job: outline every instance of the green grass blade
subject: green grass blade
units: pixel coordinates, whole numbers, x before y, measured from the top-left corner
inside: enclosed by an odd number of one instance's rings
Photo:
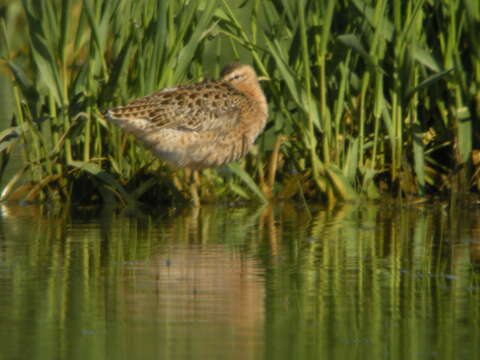
[[[412,89],[407,91],[406,95],[406,99],[408,99],[412,96],[417,92],[421,91],[421,90],[431,86],[440,80],[444,79],[445,77],[454,71],[454,69],[450,69],[435,74],[429,77],[420,83],[419,85]]]
[[[417,177],[419,189],[419,195],[423,196],[425,192],[425,176],[426,178],[425,169],[425,156],[424,149],[422,141],[423,141],[421,130],[418,126],[415,126],[414,131],[413,147],[414,161],[414,165],[415,173]]]
[[[237,176],[238,176],[247,187],[257,196],[259,200],[265,203],[269,201],[267,199],[254,180],[252,178],[238,163],[233,163],[228,165],[229,169]]]
[[[340,169],[332,164],[325,164],[325,172],[330,184],[334,190],[337,195],[339,199],[345,200],[349,200],[356,199],[358,195],[346,177],[342,173]]]

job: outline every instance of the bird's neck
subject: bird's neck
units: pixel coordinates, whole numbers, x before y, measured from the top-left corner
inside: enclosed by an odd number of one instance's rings
[[[253,82],[255,83],[243,84],[236,84],[235,88],[236,88],[243,93],[244,93],[251,99],[255,101],[259,104],[260,109],[266,116],[267,114],[268,108],[266,99],[264,94],[258,82]]]

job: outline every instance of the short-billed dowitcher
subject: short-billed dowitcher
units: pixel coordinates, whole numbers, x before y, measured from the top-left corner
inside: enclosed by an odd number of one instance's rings
[[[234,63],[224,67],[218,81],[207,81],[191,85],[183,85],[162,89],[133,101],[127,105],[108,110],[105,117],[112,122],[137,138],[159,158],[176,166],[190,168],[195,170],[219,166],[239,159],[244,156],[264,127],[267,119],[267,102],[254,69],[248,65]]]
[[[221,78],[217,81],[207,81],[192,85],[183,85],[159,90],[151,94],[135,100],[127,105],[108,110],[106,118],[137,138],[159,158],[180,167],[199,169],[219,166],[239,159],[246,153],[265,126],[267,115],[267,103],[255,72],[251,66],[235,63],[226,66],[222,71]]]

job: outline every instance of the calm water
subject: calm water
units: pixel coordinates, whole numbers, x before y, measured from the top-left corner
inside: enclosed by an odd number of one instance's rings
[[[474,205],[454,209],[439,205],[348,206],[330,210],[313,210],[311,219],[301,207],[284,204],[275,207],[240,209],[221,207],[205,207],[200,210],[158,210],[153,214],[125,214],[87,209],[69,212],[32,206],[1,206],[0,226],[0,359],[372,359],[480,359],[480,206]]]

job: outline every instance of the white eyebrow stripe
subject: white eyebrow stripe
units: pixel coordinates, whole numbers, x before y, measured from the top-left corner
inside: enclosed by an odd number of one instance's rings
[[[169,92],[177,90],[177,87],[174,87],[170,88],[166,88],[162,89],[161,93],[162,92]]]

